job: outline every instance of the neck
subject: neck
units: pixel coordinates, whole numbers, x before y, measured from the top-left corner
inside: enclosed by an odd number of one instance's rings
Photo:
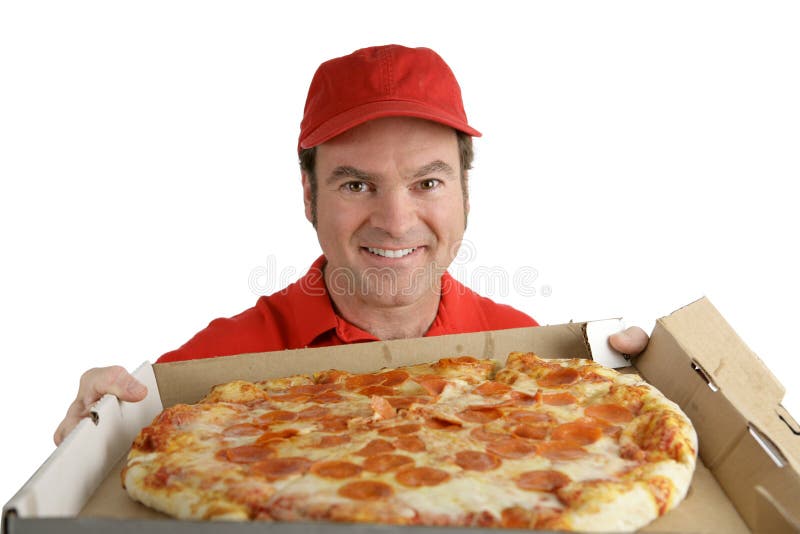
[[[382,340],[422,337],[429,329],[437,315],[440,299],[440,292],[431,292],[431,294],[407,303],[395,303],[377,302],[368,295],[345,295],[328,291],[336,313],[352,324]]]

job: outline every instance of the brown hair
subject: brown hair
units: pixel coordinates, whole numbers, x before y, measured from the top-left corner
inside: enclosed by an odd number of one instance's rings
[[[474,153],[472,137],[466,133],[456,130],[457,139],[460,163],[460,174],[465,211],[466,211],[468,196],[467,173],[472,167],[472,163],[474,159]],[[307,176],[311,189],[311,202],[312,224],[316,229],[317,219],[316,208],[318,185],[315,169],[316,159],[316,147],[299,150],[299,160],[301,172]]]

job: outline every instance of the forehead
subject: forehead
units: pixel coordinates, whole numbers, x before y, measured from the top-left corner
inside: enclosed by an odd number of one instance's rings
[[[369,121],[353,128],[317,147],[317,166],[330,168],[341,165],[366,165],[378,168],[386,165],[399,166],[417,166],[426,164],[433,160],[439,160],[458,165],[458,146],[456,132],[451,128],[427,120],[405,117],[389,117]]]

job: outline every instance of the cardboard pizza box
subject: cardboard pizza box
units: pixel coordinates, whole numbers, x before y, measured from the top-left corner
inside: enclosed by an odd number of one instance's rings
[[[331,533],[358,532],[407,533],[408,527],[368,525],[178,521],[151,510],[129,499],[120,486],[120,469],[134,436],[165,406],[200,400],[212,385],[239,378],[252,380],[336,368],[359,372],[435,360],[443,356],[470,355],[503,360],[510,351],[532,351],[544,357],[590,357],[616,367],[629,364],[607,346],[607,335],[621,328],[621,322],[614,320],[361,344],[317,349],[306,349],[152,365],[145,362],[134,374],[148,386],[150,394],[142,403],[124,403],[109,395],[94,406],[93,417],[82,422],[3,508],[3,531],[12,534],[39,532],[143,531],[150,532],[312,532]],[[634,360],[635,370],[683,408],[698,431],[700,460],[686,500],[676,509],[647,526],[643,532],[800,532],[800,427],[781,404],[785,390],[755,354],[751,352],[707,299],[701,299],[657,321],[646,352]],[[484,529],[415,528],[414,532],[480,532]]]

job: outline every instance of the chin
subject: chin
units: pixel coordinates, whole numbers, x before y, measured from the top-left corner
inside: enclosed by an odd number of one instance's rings
[[[407,306],[428,298],[435,298],[439,293],[431,287],[414,287],[405,286],[401,287],[371,287],[369,292],[364,296],[366,300],[370,301],[381,307],[400,307]]]

